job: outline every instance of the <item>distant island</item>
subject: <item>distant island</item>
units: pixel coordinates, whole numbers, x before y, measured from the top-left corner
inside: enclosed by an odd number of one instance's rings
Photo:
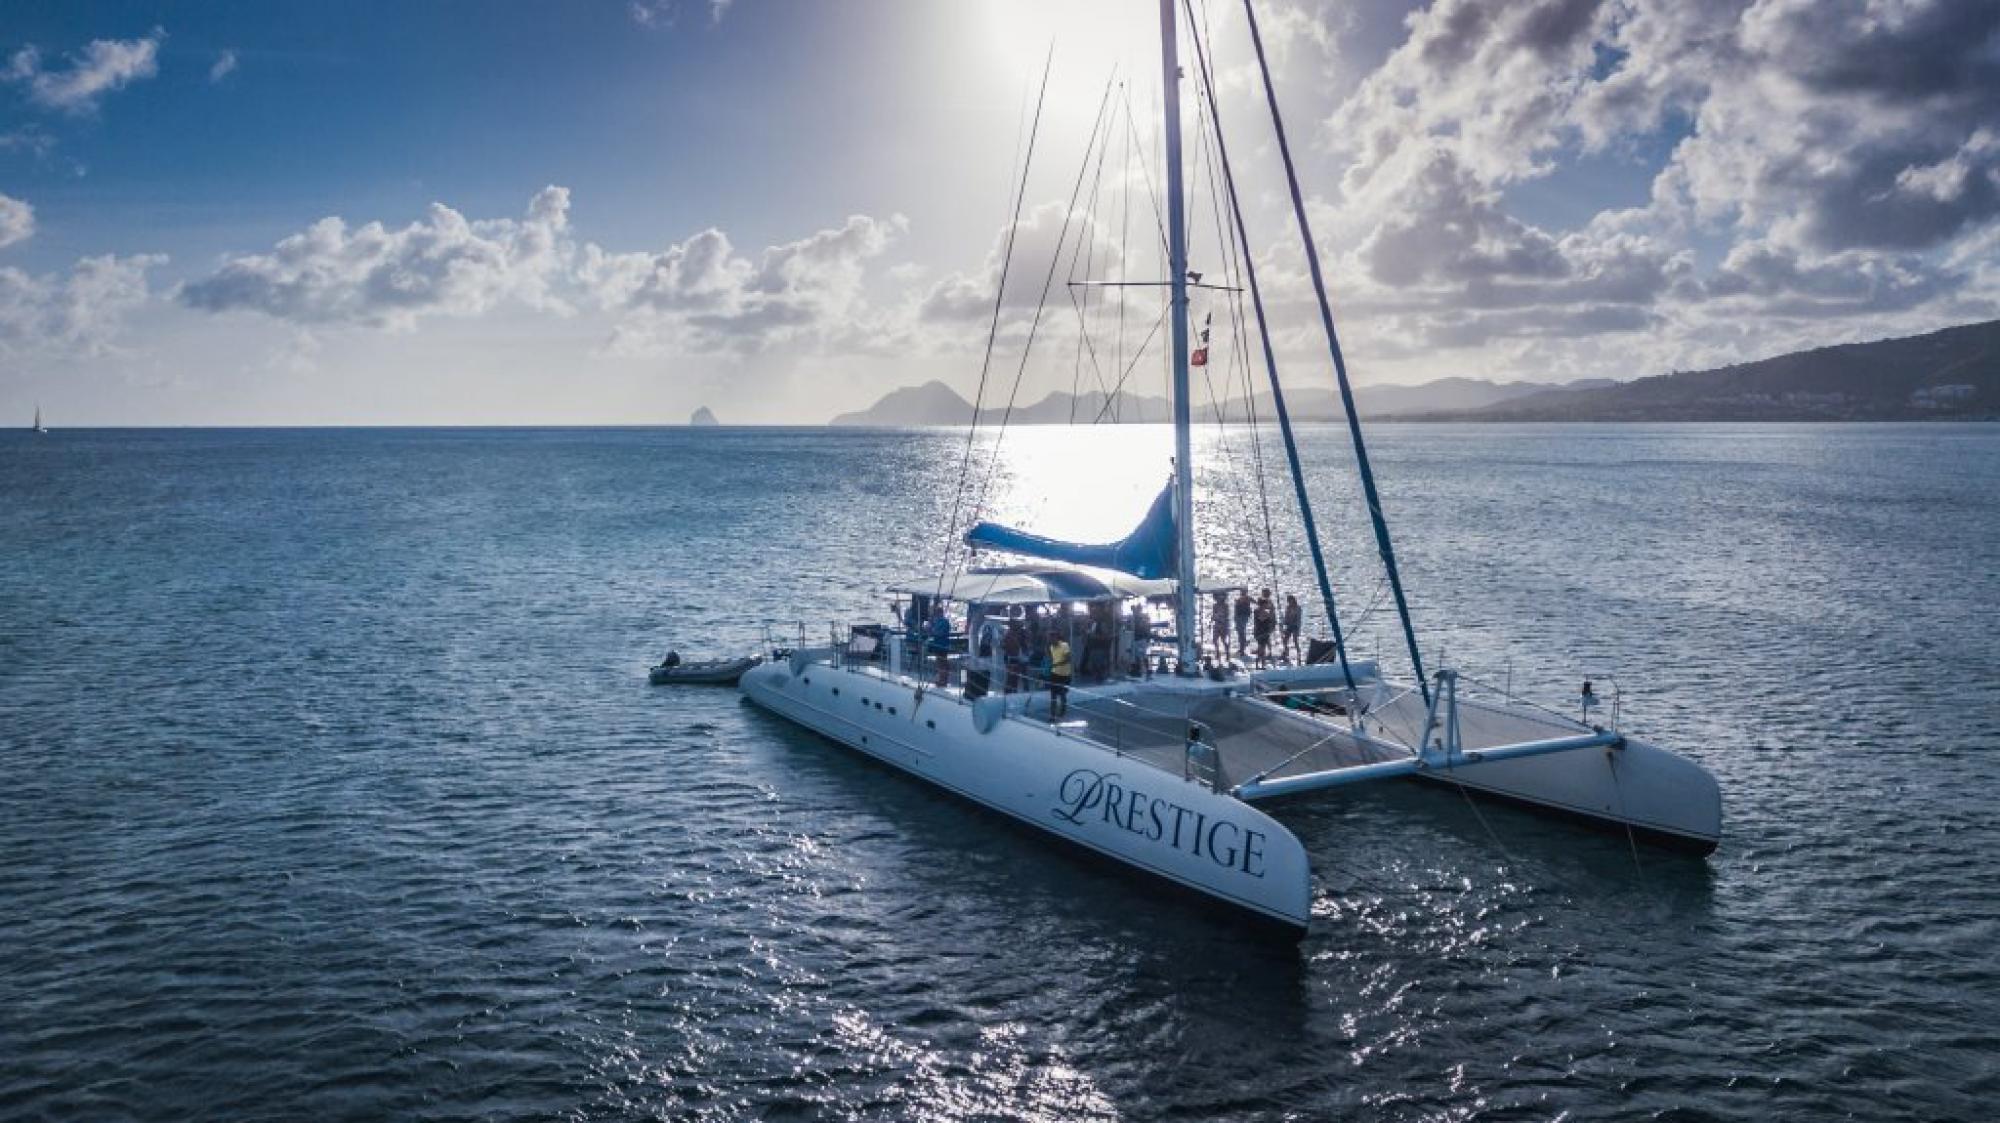
[[[698,427],[713,427],[719,425],[719,421],[709,407],[701,406],[694,411],[689,420],[688,425]]]
[[[1711,370],[1671,373],[1624,382],[1599,378],[1560,383],[1504,382],[1454,377],[1411,386],[1379,385],[1356,388],[1357,411],[1370,419],[1416,421],[1793,421],[2000,420],[2000,319],[1946,329],[1924,335],[1814,349]],[[1078,396],[1059,391],[1012,412],[1011,424],[1088,422],[1157,423],[1172,420],[1166,399],[1122,392],[1112,398],[1094,390]],[[829,424],[840,426],[965,425],[973,416],[973,405],[946,383],[934,381],[893,391],[867,409],[835,416]],[[1287,389],[1286,404],[1295,421],[1332,421],[1343,417],[1337,392],[1332,387]],[[1223,420],[1273,417],[1272,398],[1267,391],[1249,399],[1232,398],[1219,408]],[[979,424],[999,422],[1003,409],[979,410]],[[1218,409],[1213,405],[1197,408],[1197,420],[1215,420]]]

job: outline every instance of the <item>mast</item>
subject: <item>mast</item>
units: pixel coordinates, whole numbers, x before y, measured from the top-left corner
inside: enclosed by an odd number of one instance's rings
[[[1177,625],[1180,670],[1184,674],[1195,674],[1198,627],[1193,526],[1190,381],[1187,315],[1187,258],[1182,174],[1182,144],[1178,87],[1180,72],[1177,57],[1176,0],[1160,0],[1164,123],[1164,145],[1169,259],[1173,405],[1175,430],[1174,507],[1176,529]]]

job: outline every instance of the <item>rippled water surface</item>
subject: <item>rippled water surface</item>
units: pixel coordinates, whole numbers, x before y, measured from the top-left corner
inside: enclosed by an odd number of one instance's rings
[[[1626,725],[1709,766],[1725,787],[1726,838],[1712,859],[1691,862],[1425,788],[1356,789],[1279,812],[1315,856],[1315,923],[1298,948],[1257,943],[1228,921],[1058,849],[711,690],[649,688],[643,672],[669,645],[698,654],[751,648],[767,619],[793,630],[881,612],[885,584],[937,568],[965,440],[959,432],[655,431],[68,432],[0,435],[0,1109],[7,1118],[1610,1118],[1992,1118],[2000,1069],[2000,427],[1383,427],[1374,448],[1427,655],[1561,701],[1584,675],[1616,679]],[[1166,472],[1164,433],[1132,428],[1011,432],[983,510],[1063,534],[1110,538],[1136,517]],[[1343,600],[1364,648],[1396,649],[1340,432],[1314,429],[1305,440]],[[1203,435],[1204,567],[1266,580],[1269,553],[1248,437]],[[1279,584],[1304,589],[1290,500],[1270,491]]]

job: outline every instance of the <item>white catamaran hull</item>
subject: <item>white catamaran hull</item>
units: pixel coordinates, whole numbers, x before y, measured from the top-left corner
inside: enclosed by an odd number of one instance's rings
[[[1485,763],[1428,774],[1423,778],[1446,784],[1456,782],[1475,792],[1534,807],[1610,829],[1630,829],[1640,841],[1702,856],[1715,850],[1721,833],[1721,792],[1714,776],[1692,761],[1662,748],[1627,738],[1620,746]]]
[[[975,707],[949,694],[933,694],[905,682],[819,663],[778,662],[751,669],[739,684],[747,700],[814,731],[1029,826],[1293,930],[1304,930],[1310,911],[1310,864],[1300,840],[1270,816],[1226,794],[1121,756],[1105,747],[1023,719],[975,721]]]

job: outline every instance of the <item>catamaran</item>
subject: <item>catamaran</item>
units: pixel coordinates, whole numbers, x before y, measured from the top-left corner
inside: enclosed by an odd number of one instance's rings
[[[1061,840],[1296,933],[1307,928],[1312,906],[1311,855],[1265,804],[1332,788],[1404,777],[1443,784],[1624,833],[1633,841],[1706,855],[1719,841],[1722,808],[1718,781],[1696,762],[1619,731],[1615,706],[1608,725],[1591,720],[1595,696],[1586,682],[1578,719],[1501,693],[1485,697],[1454,668],[1426,674],[1368,455],[1254,10],[1244,6],[1375,540],[1408,650],[1412,680],[1393,681],[1376,661],[1354,658],[1336,606],[1250,254],[1236,266],[1254,310],[1273,407],[1332,639],[1307,663],[1247,669],[1229,659],[1226,644],[1202,658],[1200,602],[1216,588],[1196,577],[1191,430],[1189,268],[1181,125],[1182,66],[1175,0],[1160,0],[1167,281],[1174,439],[1171,478],[1135,531],[1114,542],[1076,544],[981,520],[963,533],[962,545],[1014,556],[1009,565],[969,565],[896,583],[890,591],[908,598],[903,620],[836,627],[823,645],[776,648],[739,683],[748,701],[844,745]],[[1250,244],[1216,110],[1209,52],[1190,9],[1187,29],[1207,116],[1201,120],[1236,245]],[[1021,656],[1029,645],[1056,650],[1058,637],[1072,654],[1038,668]],[[1089,686],[1070,688],[1063,670],[1074,662]],[[1193,363],[1206,360],[1206,329]]]

